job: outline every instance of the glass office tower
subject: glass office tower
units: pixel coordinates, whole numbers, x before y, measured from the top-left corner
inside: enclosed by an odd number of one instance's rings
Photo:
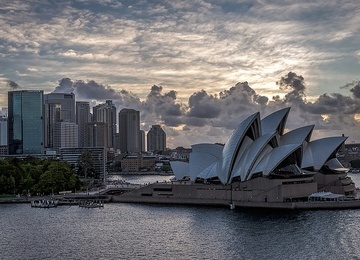
[[[10,155],[23,154],[43,154],[43,138],[44,134],[43,117],[43,91],[31,90],[24,90],[22,91],[12,91],[8,92],[8,147]]]
[[[44,139],[44,146],[47,148],[54,148],[54,137],[55,125],[59,122],[67,122],[74,123],[76,122],[75,113],[75,94],[71,93],[50,93],[44,95],[44,132],[45,130]]]
[[[111,148],[115,147],[115,143],[114,143],[116,132],[116,108],[114,104],[113,106],[112,100],[106,100],[106,103],[100,104],[94,107],[93,108],[93,122],[103,122],[107,124],[107,129],[108,133],[107,135],[108,139],[107,144],[109,148]]]
[[[160,125],[152,125],[152,126],[148,133],[147,134],[147,150],[152,152],[157,151],[165,151],[166,147],[166,134]]]
[[[119,113],[119,131],[120,145],[120,149],[122,153],[137,153],[141,152],[141,146],[140,123],[140,112],[133,109],[122,109]]]

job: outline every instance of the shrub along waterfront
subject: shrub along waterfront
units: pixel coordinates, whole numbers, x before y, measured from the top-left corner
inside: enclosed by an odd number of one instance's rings
[[[28,157],[24,159],[12,158],[0,159],[0,194],[18,194],[25,195],[29,194],[33,195],[44,194],[42,195],[56,194],[61,191],[68,190],[81,190],[82,183],[77,176],[74,175],[70,164],[64,161],[52,159],[43,159],[32,157]]]

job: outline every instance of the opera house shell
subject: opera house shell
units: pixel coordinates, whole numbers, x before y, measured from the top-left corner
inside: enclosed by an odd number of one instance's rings
[[[285,132],[285,126],[291,108],[284,108],[261,119],[259,112],[253,114],[240,123],[232,133],[225,144],[196,144],[192,146],[189,162],[170,161],[176,180],[164,183],[155,183],[124,194],[115,199],[120,202],[138,202],[211,205],[236,205],[242,207],[296,208],[326,208],[360,207],[360,200],[356,199],[356,188],[347,171],[336,158],[336,153],[342,146],[346,140],[345,136],[330,137],[314,140],[310,140],[315,125],[305,126]],[[347,203],[330,204],[336,201],[348,201],[352,200],[351,204]],[[316,204],[312,202],[320,200],[333,202]]]
[[[329,137],[316,140],[310,140],[315,125],[304,126],[284,133],[286,122],[291,108],[286,108],[275,112],[262,119],[259,112],[252,114],[238,125],[224,145],[216,144],[197,144],[192,146],[189,163],[175,161],[170,163],[177,180],[188,179],[193,182],[220,183],[227,186],[237,183],[240,190],[243,184],[256,189],[256,184],[263,191],[271,189],[279,184],[279,180],[291,180],[299,184],[306,183],[309,189],[299,188],[305,193],[323,191],[327,191],[340,194],[350,195],[355,193],[355,185],[347,175],[347,171],[336,158],[336,153],[346,140],[345,136]],[[296,198],[296,188],[293,195],[288,197]]]

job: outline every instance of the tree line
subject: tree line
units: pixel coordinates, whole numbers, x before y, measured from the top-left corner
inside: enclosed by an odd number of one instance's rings
[[[45,159],[32,157],[28,157],[23,159],[15,158],[6,158],[0,161],[0,194],[18,194],[25,195],[29,194],[34,195],[42,194],[46,195],[59,193],[61,191],[69,191],[80,190],[82,187],[82,183],[78,177],[73,174],[73,170],[70,164],[67,162],[54,159]]]

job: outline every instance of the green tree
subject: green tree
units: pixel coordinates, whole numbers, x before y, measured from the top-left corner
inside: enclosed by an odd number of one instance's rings
[[[42,193],[48,194],[53,193],[57,193],[60,191],[68,190],[68,189],[72,190],[75,188],[76,180],[75,182],[72,174],[70,165],[64,162],[56,161],[52,161],[47,168],[47,170],[41,175],[39,183],[38,188]]]
[[[7,158],[3,160],[0,160],[0,194],[26,194],[30,192],[33,194],[42,193],[46,194],[55,193],[65,190],[69,190],[80,189],[83,183],[73,174],[73,170],[70,164],[64,161],[43,159],[28,157],[22,160],[15,158]]]
[[[77,162],[79,170],[79,171],[83,177],[84,175],[85,180],[87,180],[88,176],[89,176],[93,175],[94,171],[93,169],[94,163],[92,156],[90,151],[86,150],[79,156],[79,157]]]

